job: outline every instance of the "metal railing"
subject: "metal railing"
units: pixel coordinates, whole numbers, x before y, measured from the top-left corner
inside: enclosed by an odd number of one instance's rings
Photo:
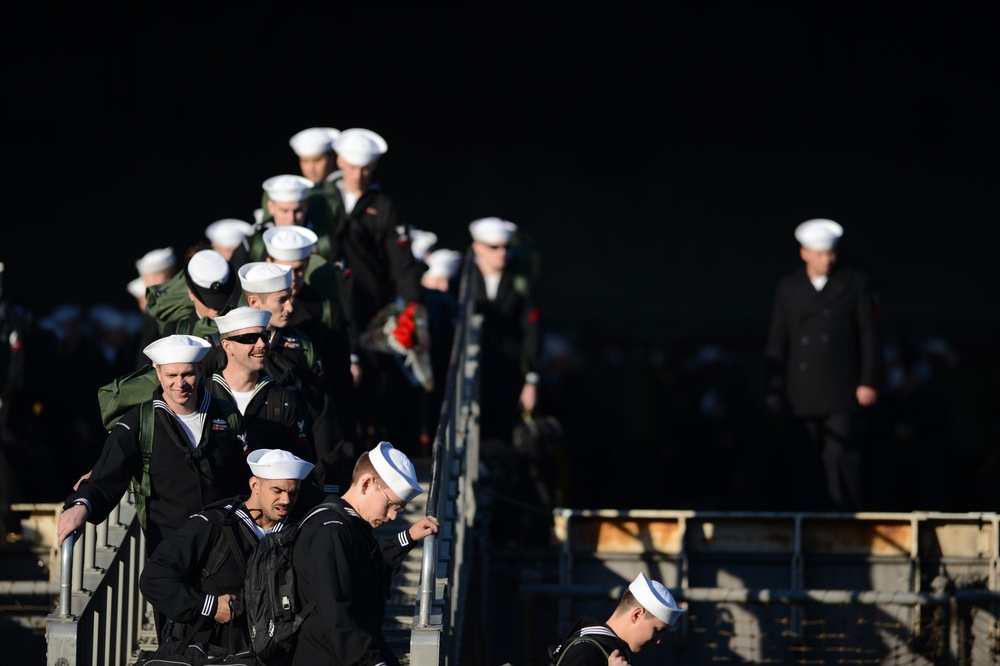
[[[455,662],[460,649],[463,626],[465,592],[469,577],[467,563],[470,547],[470,532],[476,513],[475,495],[473,485],[478,475],[478,440],[476,436],[478,417],[478,360],[480,319],[473,311],[469,275],[473,254],[466,252],[459,288],[459,314],[452,347],[446,388],[433,448],[433,460],[427,512],[440,520],[439,534],[425,539],[420,575],[418,599],[411,636],[409,663],[413,666],[436,666]]]
[[[68,536],[63,544],[60,555],[59,606],[46,618],[47,661],[47,666],[80,666],[129,664],[138,648],[148,606],[139,591],[138,581],[145,558],[145,542],[135,518],[134,506],[127,494],[103,523],[96,525],[87,523],[82,534]]]
[[[664,660],[679,666],[720,662],[802,664],[951,664],[972,666],[1000,664],[1000,514],[989,512],[958,514],[917,512],[847,514],[654,510],[557,510],[555,520],[561,546],[557,583],[532,582],[520,585],[525,607],[533,613],[524,626],[542,627],[541,636],[562,636],[580,615],[605,616],[639,571],[664,583],[687,610],[659,649],[646,651],[633,662],[637,666]],[[528,654],[545,654],[543,645],[532,645]],[[533,659],[523,666],[544,663]]]

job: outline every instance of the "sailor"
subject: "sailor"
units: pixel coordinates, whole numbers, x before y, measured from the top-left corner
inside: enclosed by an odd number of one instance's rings
[[[560,645],[551,650],[549,656],[561,666],[603,666],[607,664],[630,664],[634,653],[640,652],[645,645],[659,643],[668,627],[673,626],[685,611],[679,607],[668,589],[660,582],[648,578],[640,572],[627,588],[612,615],[604,622],[586,616],[579,619]],[[586,640],[572,640],[583,637],[596,641],[600,647]]]

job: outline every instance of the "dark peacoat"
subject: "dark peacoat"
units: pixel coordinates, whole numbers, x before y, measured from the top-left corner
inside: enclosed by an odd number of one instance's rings
[[[776,287],[766,348],[768,387],[770,391],[784,394],[794,416],[814,416],[858,410],[855,391],[860,384],[878,389],[881,385],[883,349],[879,306],[868,276],[861,271],[847,267],[834,269],[822,290],[816,291],[803,266],[780,280]]]

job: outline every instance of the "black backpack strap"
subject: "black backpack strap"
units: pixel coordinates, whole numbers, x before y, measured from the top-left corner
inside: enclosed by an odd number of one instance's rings
[[[578,635],[563,644],[558,657],[554,662],[552,666],[558,666],[562,661],[569,648],[579,643],[588,643],[599,649],[605,659],[609,658],[610,654],[603,644],[594,638],[589,636],[584,636]]]
[[[203,581],[216,573],[222,565],[230,552],[234,555],[242,576],[246,577],[246,565],[239,556],[240,550],[236,540],[235,530],[240,529],[235,515],[241,502],[233,502],[226,511],[220,523],[222,531],[226,537],[217,540],[202,571],[202,577]],[[207,515],[217,515],[215,511],[205,513]]]

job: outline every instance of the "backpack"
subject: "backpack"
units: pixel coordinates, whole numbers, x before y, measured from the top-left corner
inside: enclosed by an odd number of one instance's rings
[[[147,364],[133,372],[120,376],[98,389],[98,401],[102,422],[106,430],[110,430],[125,413],[135,406],[151,398],[155,390],[160,384],[154,368],[151,364]]]
[[[276,665],[293,653],[297,633],[302,623],[314,608],[315,602],[303,604],[297,587],[293,561],[293,549],[301,527],[312,516],[330,509],[334,510],[347,521],[348,517],[339,504],[323,503],[316,505],[294,528],[265,534],[256,547],[249,561],[242,595],[244,611],[248,622],[251,645],[258,660],[266,666]]]
[[[188,295],[184,269],[180,269],[169,281],[146,288],[146,313],[151,317],[156,320],[161,332],[166,323],[188,317],[194,311],[194,306]]]
[[[603,644],[591,637],[578,635],[574,637],[560,646],[556,646],[559,650],[558,654],[553,654],[554,648],[550,648],[549,657],[554,660],[550,662],[549,666],[558,666],[571,646],[577,643],[584,642],[589,643],[597,647],[606,660],[611,656]]]

